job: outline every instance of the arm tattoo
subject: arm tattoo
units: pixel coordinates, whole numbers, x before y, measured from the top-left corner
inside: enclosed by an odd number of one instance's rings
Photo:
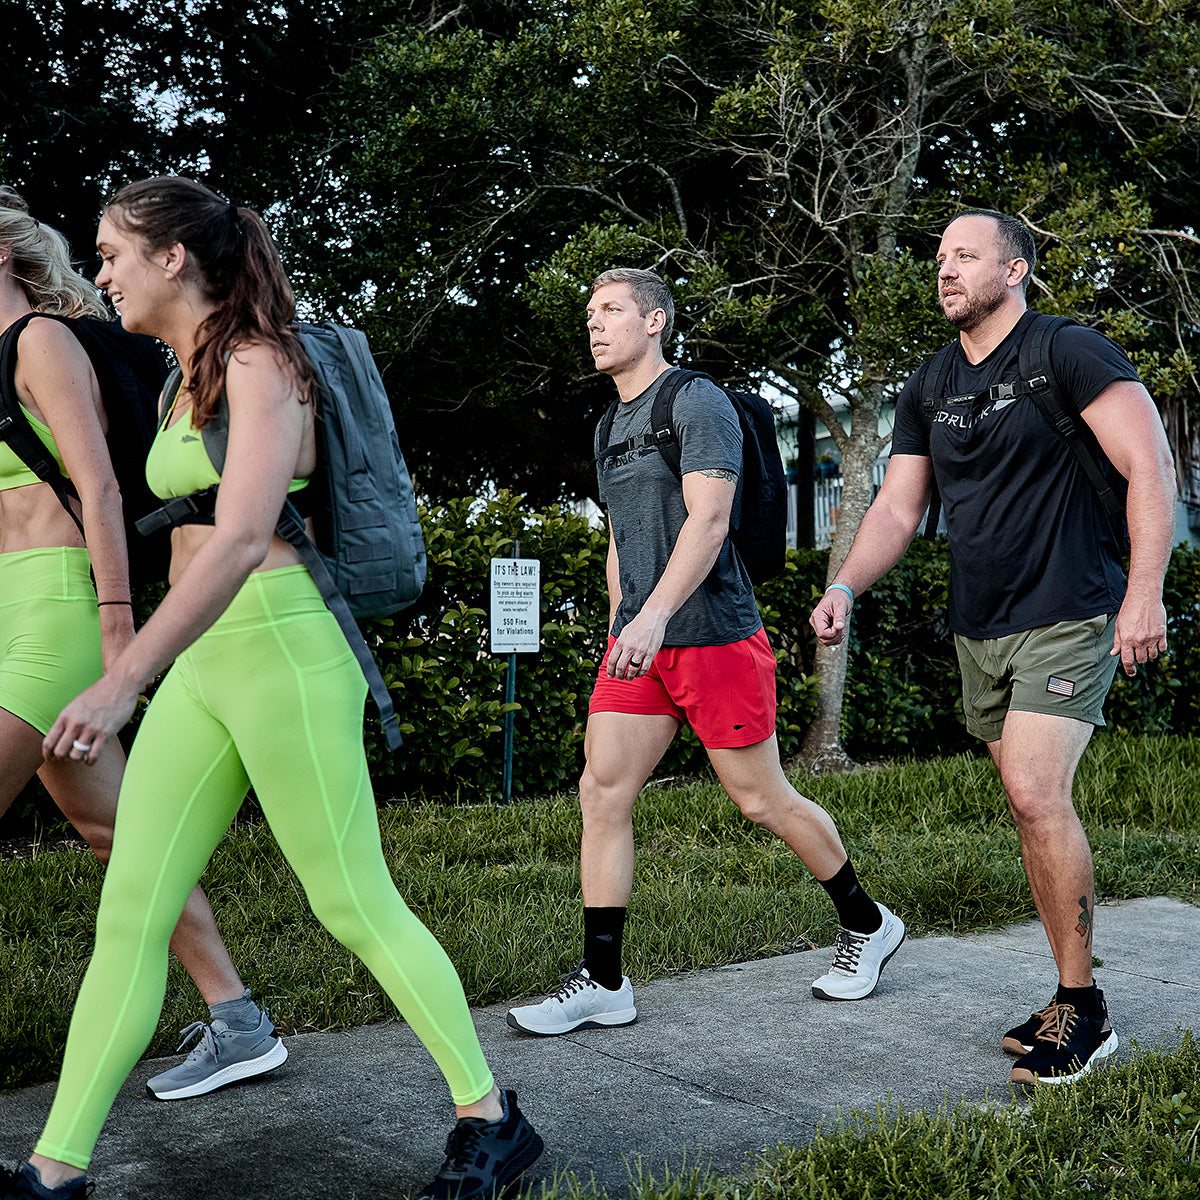
[[[726,469],[701,469],[698,473],[705,477],[722,479],[735,482],[738,478],[738,473],[734,471]]]

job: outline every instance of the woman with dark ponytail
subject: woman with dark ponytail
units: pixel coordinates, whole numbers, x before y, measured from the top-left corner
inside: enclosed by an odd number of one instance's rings
[[[86,1167],[112,1100],[153,1032],[163,998],[168,936],[190,890],[251,786],[318,919],[365,962],[442,1069],[460,1117],[448,1141],[446,1163],[421,1195],[433,1198],[491,1197],[507,1189],[542,1150],[541,1140],[519,1111],[514,1094],[497,1089],[481,1052],[458,976],[442,948],[398,896],[384,859],[362,741],[365,684],[353,654],[293,548],[273,533],[285,496],[303,488],[315,465],[314,411],[317,399],[313,373],[293,329],[294,299],[267,230],[255,212],[233,207],[198,183],[169,176],[124,187],[107,207],[97,238],[103,265],[98,279],[130,329],[156,335],[173,347],[184,372],[177,394],[164,397],[164,419],[146,467],[150,485],[164,499],[218,484],[214,525],[186,525],[173,532],[171,588],[155,613],[94,684],[66,706],[46,738],[46,753],[56,760],[95,759],[126,721],[144,683],[172,663],[143,720],[122,785],[115,844],[98,915],[96,947],[77,1000],[55,1102],[33,1158],[8,1184],[8,1197],[69,1200],[84,1195]],[[228,458],[219,474],[208,460],[200,434],[225,396],[228,412]]]
[[[58,807],[103,861],[108,861],[125,754],[115,737],[91,756],[88,763],[43,758],[43,740],[62,707],[118,659],[134,635],[121,497],[105,440],[106,412],[96,372],[68,323],[53,318],[108,317],[95,289],[72,269],[65,238],[29,215],[24,199],[7,187],[0,187],[0,334],[16,341],[15,371],[0,384],[22,408],[24,419],[75,486],[85,538],[50,486],[39,479],[7,444],[0,442],[0,815],[37,772]],[[245,989],[217,932],[205,894],[196,886],[188,896],[170,944],[213,1010],[214,1023],[227,1015],[240,1029],[257,1030],[252,1050],[242,1055],[241,1075],[258,1074],[283,1061],[287,1051]],[[198,1055],[188,1060],[189,1088],[164,1087],[173,1099],[220,1087],[217,1063],[209,1056],[202,1070]]]

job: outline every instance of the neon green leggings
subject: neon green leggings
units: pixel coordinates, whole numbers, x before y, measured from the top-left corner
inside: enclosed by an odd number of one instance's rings
[[[480,1100],[493,1086],[455,969],[434,937],[409,910],[397,892],[382,856],[376,811],[362,745],[363,677],[342,635],[303,566],[253,574],[215,625],[181,655],[159,687],[135,740],[120,795],[112,855],[102,891],[95,949],[74,1009],[60,1082],[38,1152],[85,1170],[112,1101],[155,1030],[165,994],[169,940],[185,901],[252,784],[276,840],[304,887],[312,910],[330,932],[363,960],[438,1063],[458,1105]]]

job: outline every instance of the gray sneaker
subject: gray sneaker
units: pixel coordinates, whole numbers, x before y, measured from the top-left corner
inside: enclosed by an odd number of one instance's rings
[[[148,1091],[159,1100],[174,1100],[200,1096],[233,1082],[265,1073],[282,1064],[288,1056],[287,1050],[264,1011],[258,1027],[251,1031],[231,1030],[223,1020],[218,1019],[209,1024],[194,1022],[181,1031],[180,1051],[193,1037],[199,1039],[183,1063],[148,1080]]]

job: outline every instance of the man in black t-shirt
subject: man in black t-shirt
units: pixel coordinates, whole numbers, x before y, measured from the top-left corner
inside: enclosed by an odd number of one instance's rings
[[[1098,332],[1079,326],[1062,327],[1052,343],[1052,363],[1060,387],[1097,439],[1104,469],[1128,481],[1126,515],[1131,553],[1128,582],[1122,569],[1123,541],[1080,463],[1026,393],[1014,396],[994,385],[1019,381],[1019,350],[1031,324],[1024,296],[1037,259],[1033,239],[1021,221],[978,209],[955,218],[942,237],[937,259],[942,312],[959,331],[945,397],[934,397],[930,413],[921,410],[927,362],[908,380],[898,399],[890,461],[882,488],[810,623],[825,645],[842,642],[853,598],[900,560],[926,511],[935,477],[944,507],[951,559],[950,619],[962,672],[967,729],[989,745],[1017,825],[1025,871],[1058,968],[1059,984],[1050,1003],[1004,1035],[1002,1048],[1018,1057],[1010,1077],[1020,1083],[1073,1081],[1118,1046],[1092,971],[1094,889],[1091,852],[1072,802],[1072,778],[1094,727],[1104,725],[1102,706],[1119,662],[1128,675],[1167,648],[1162,586],[1174,532],[1175,484],[1171,457],[1158,413],[1125,353]]]
[[[637,796],[685,720],[693,727],[726,791],[745,816],[781,837],[820,881],[836,908],[841,927],[831,970],[812,984],[814,997],[831,1000],[860,1000],[873,993],[883,967],[905,939],[905,924],[861,888],[830,815],[794,790],[782,771],[775,734],[775,665],[747,573],[728,535],[742,471],[741,425],[725,392],[705,378],[694,379],[681,388],[673,404],[672,426],[680,447],[680,479],[649,438],[654,398],[674,369],[665,362],[661,346],[670,335],[674,307],[669,289],[653,272],[628,269],[606,272],[596,280],[587,310],[587,327],[596,368],[614,379],[620,399],[605,446],[595,445],[601,497],[609,511],[610,541],[607,563],[611,633],[589,705],[580,801],[583,815],[581,874],[584,904],[584,958],[559,990],[540,1003],[510,1009],[507,1022],[516,1029],[540,1035],[563,1034],[582,1027],[627,1025],[637,1018],[630,980],[622,974],[621,948],[634,864],[632,813]]]

